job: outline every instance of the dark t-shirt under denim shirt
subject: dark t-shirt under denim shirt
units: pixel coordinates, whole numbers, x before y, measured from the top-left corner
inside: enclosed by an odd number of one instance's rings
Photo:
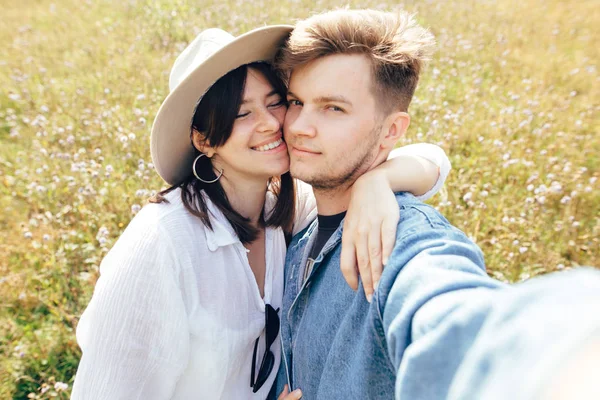
[[[315,239],[307,261],[307,266],[305,269],[305,279],[310,273],[315,260],[330,237],[337,229],[346,214],[346,211],[338,214],[328,216],[324,215],[318,215],[318,226]]]

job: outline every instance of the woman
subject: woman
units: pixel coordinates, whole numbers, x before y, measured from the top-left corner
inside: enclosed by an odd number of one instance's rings
[[[213,29],[202,32],[175,61],[170,80],[171,91],[158,112],[152,131],[152,157],[158,172],[171,186],[138,213],[103,261],[93,297],[77,328],[77,338],[83,352],[71,399],[264,399],[271,388],[279,362],[278,311],[281,305],[286,238],[304,228],[315,216],[314,200],[305,185],[298,185],[298,195],[288,171],[289,161],[281,130],[286,111],[285,86],[270,66],[262,61],[269,61],[291,28],[282,26],[257,29],[235,39],[225,32]],[[427,146],[422,156],[435,159],[436,167],[417,155],[399,156],[377,168],[398,170],[393,189],[413,191],[418,194],[444,179],[446,172],[438,179],[437,167],[442,164]],[[364,209],[361,193],[353,193],[353,208]],[[376,188],[383,196],[391,194],[390,187]],[[415,179],[410,171],[424,171],[422,179]]]

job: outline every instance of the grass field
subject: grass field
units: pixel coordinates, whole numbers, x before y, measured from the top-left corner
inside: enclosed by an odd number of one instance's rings
[[[263,24],[286,23],[342,4],[330,1],[183,1],[179,0],[79,1],[4,0],[0,31],[0,213],[0,399],[68,399],[80,354],[74,335],[76,324],[92,293],[100,261],[148,195],[164,186],[152,167],[147,143],[152,119],[167,91],[168,72],[178,52],[202,29],[216,25],[237,35]],[[438,37],[439,49],[425,73],[412,106],[412,124],[406,142],[426,141],[440,144],[448,153],[454,167],[444,192],[431,201],[455,224],[469,234],[484,250],[490,274],[498,279],[517,282],[539,274],[586,265],[600,265],[600,64],[600,9],[596,1],[522,0],[416,1],[405,4]],[[350,7],[398,8],[397,2],[365,1],[349,3]]]

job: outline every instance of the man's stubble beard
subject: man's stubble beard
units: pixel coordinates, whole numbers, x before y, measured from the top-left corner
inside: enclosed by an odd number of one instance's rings
[[[352,161],[342,172],[335,175],[331,169],[312,177],[308,177],[305,179],[298,177],[297,178],[311,185],[315,190],[324,191],[333,191],[344,190],[351,186],[356,180],[367,171],[366,167],[370,166],[376,156],[373,148],[378,145],[379,134],[381,129],[381,124],[377,124],[364,139],[369,141],[358,148],[366,149]],[[341,160],[334,160],[332,164],[336,165]]]

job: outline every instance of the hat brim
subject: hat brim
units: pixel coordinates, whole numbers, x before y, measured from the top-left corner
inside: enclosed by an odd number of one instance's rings
[[[153,124],[151,134],[151,154],[154,166],[160,176],[170,185],[178,184],[190,174],[193,157],[195,153],[190,141],[190,127],[195,107],[199,98],[219,79],[226,74],[242,65],[254,62],[263,61],[271,62],[280,47],[293,29],[291,25],[277,25],[258,28],[238,37],[214,53],[185,78],[165,99],[158,111]]]

